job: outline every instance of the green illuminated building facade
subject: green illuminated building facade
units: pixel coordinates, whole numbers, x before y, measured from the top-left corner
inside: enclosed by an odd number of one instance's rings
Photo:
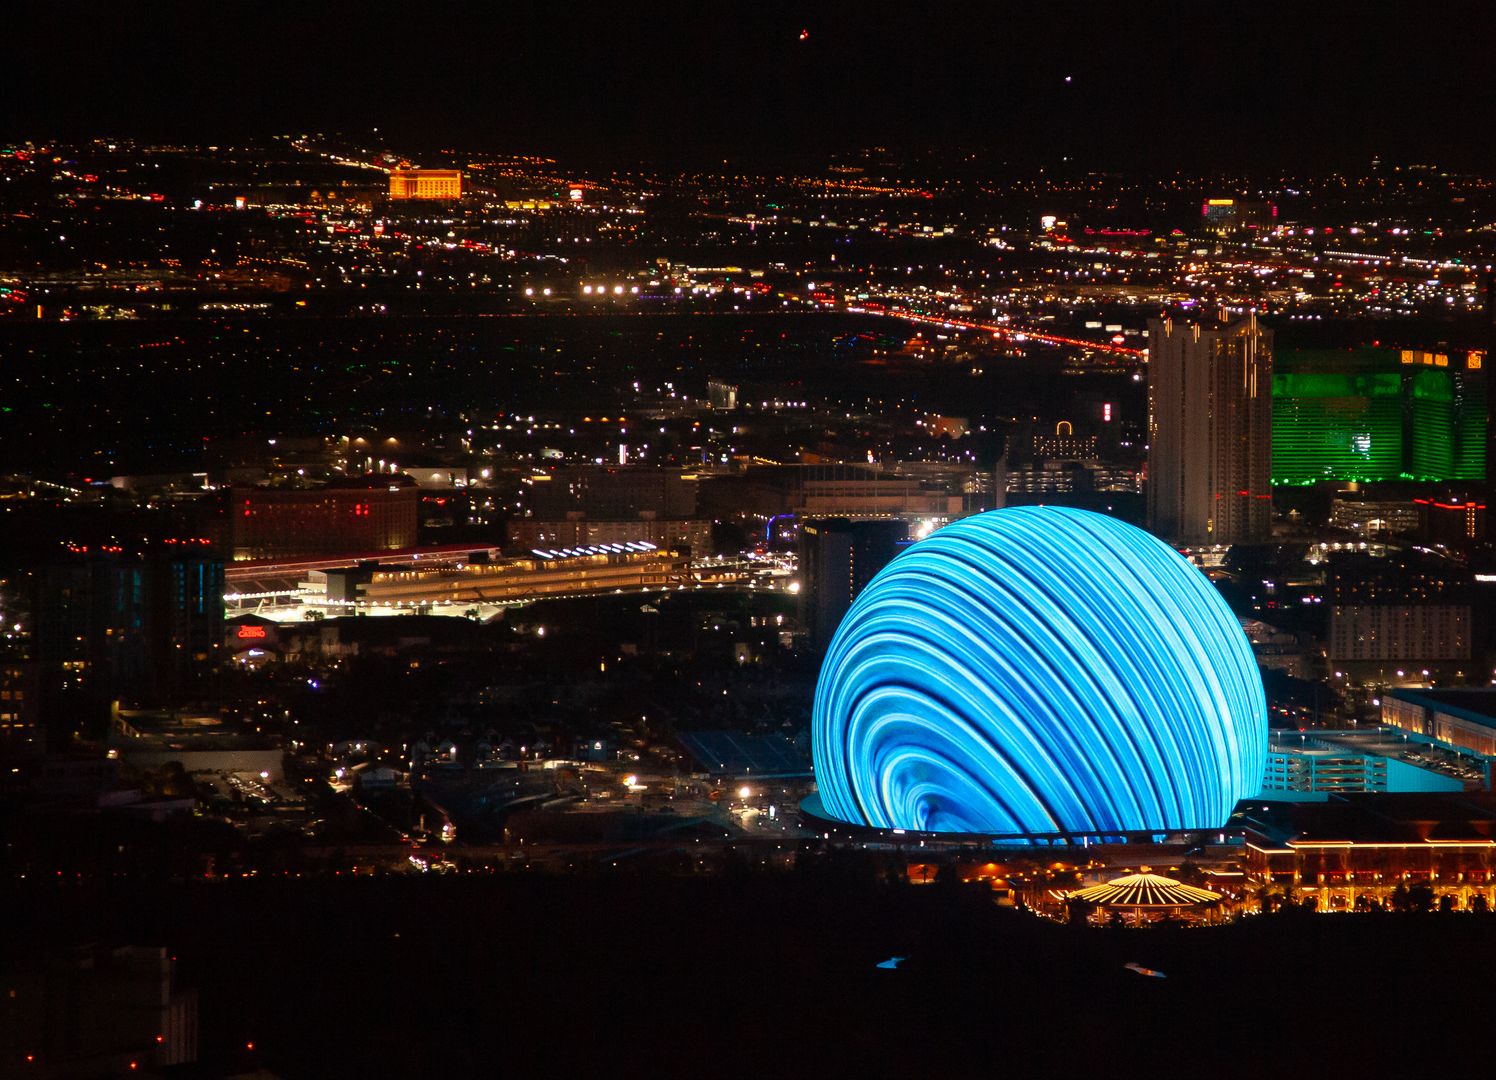
[[[1485,479],[1486,414],[1481,357],[1382,349],[1363,349],[1347,351],[1318,350],[1281,353],[1274,364],[1272,429],[1272,483],[1277,484],[1310,484],[1322,481],[1372,482],[1406,480],[1441,482]]]
[[[1443,368],[1421,367],[1411,373],[1409,403],[1411,427],[1416,436],[1411,447],[1410,470],[1416,480],[1485,480],[1484,452],[1486,416],[1483,389],[1464,373]]]
[[[1373,481],[1399,477],[1404,465],[1402,382],[1400,373],[1279,372],[1273,376],[1272,480],[1274,484],[1305,484],[1323,480]]]

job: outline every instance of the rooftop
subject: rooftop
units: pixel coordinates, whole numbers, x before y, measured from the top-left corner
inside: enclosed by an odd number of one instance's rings
[[[1221,898],[1219,894],[1184,884],[1177,880],[1150,873],[1145,866],[1140,873],[1121,877],[1102,884],[1071,892],[1069,898],[1103,906],[1128,907],[1187,907],[1218,902]]]
[[[1461,719],[1491,727],[1496,728],[1496,689],[1478,688],[1456,689],[1396,689],[1387,691],[1386,696],[1446,712]]]
[[[1472,843],[1496,845],[1496,796],[1483,792],[1425,793],[1330,793],[1323,803],[1271,803],[1248,800],[1241,803],[1231,823],[1245,825],[1249,842],[1259,847],[1283,847],[1328,844],[1421,845],[1425,844]]]
[[[1459,781],[1471,787],[1485,787],[1489,773],[1490,757],[1404,729],[1388,726],[1374,726],[1366,728],[1347,730],[1275,730],[1270,733],[1270,752],[1287,752],[1332,757],[1349,755],[1384,758]]]
[[[714,775],[799,777],[811,775],[809,754],[784,735],[754,735],[735,732],[709,731],[680,733],[679,739],[683,746],[707,773]]]

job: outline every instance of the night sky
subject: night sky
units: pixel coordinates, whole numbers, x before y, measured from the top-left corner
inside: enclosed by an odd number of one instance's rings
[[[1416,6],[1337,3],[798,3],[401,3],[109,4],[22,0],[8,4],[0,41],[3,134],[10,139],[124,135],[212,141],[290,131],[380,129],[388,144],[414,148],[455,144],[504,152],[544,152],[612,159],[773,161],[880,142],[901,149],[954,148],[1021,163],[1053,163],[1067,155],[1092,168],[1361,168],[1373,157],[1479,168],[1496,162],[1496,101],[1491,70],[1496,4],[1435,2]]]

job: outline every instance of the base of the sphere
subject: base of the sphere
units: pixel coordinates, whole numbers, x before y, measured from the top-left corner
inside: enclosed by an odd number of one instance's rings
[[[1174,845],[1197,846],[1226,844],[1241,841],[1241,829],[1222,828],[1210,829],[1027,833],[1001,833],[939,832],[902,829],[890,829],[838,820],[827,811],[818,793],[810,793],[799,805],[803,827],[822,832],[827,838],[898,846],[923,845],[994,848],[1061,848],[1068,849],[1123,845]]]

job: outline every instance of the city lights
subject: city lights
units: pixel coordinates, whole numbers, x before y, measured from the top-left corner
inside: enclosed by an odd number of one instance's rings
[[[1488,6],[1215,5],[691,6],[391,5],[12,5],[3,24],[10,93],[0,148],[0,872],[13,940],[0,956],[0,1075],[871,1075],[1382,1074],[1411,1046],[1422,1073],[1468,1076],[1495,993],[1484,962],[1496,941],[1496,374],[1496,162]],[[1414,1030],[1393,1042],[1388,1006],[1405,1002]]]

